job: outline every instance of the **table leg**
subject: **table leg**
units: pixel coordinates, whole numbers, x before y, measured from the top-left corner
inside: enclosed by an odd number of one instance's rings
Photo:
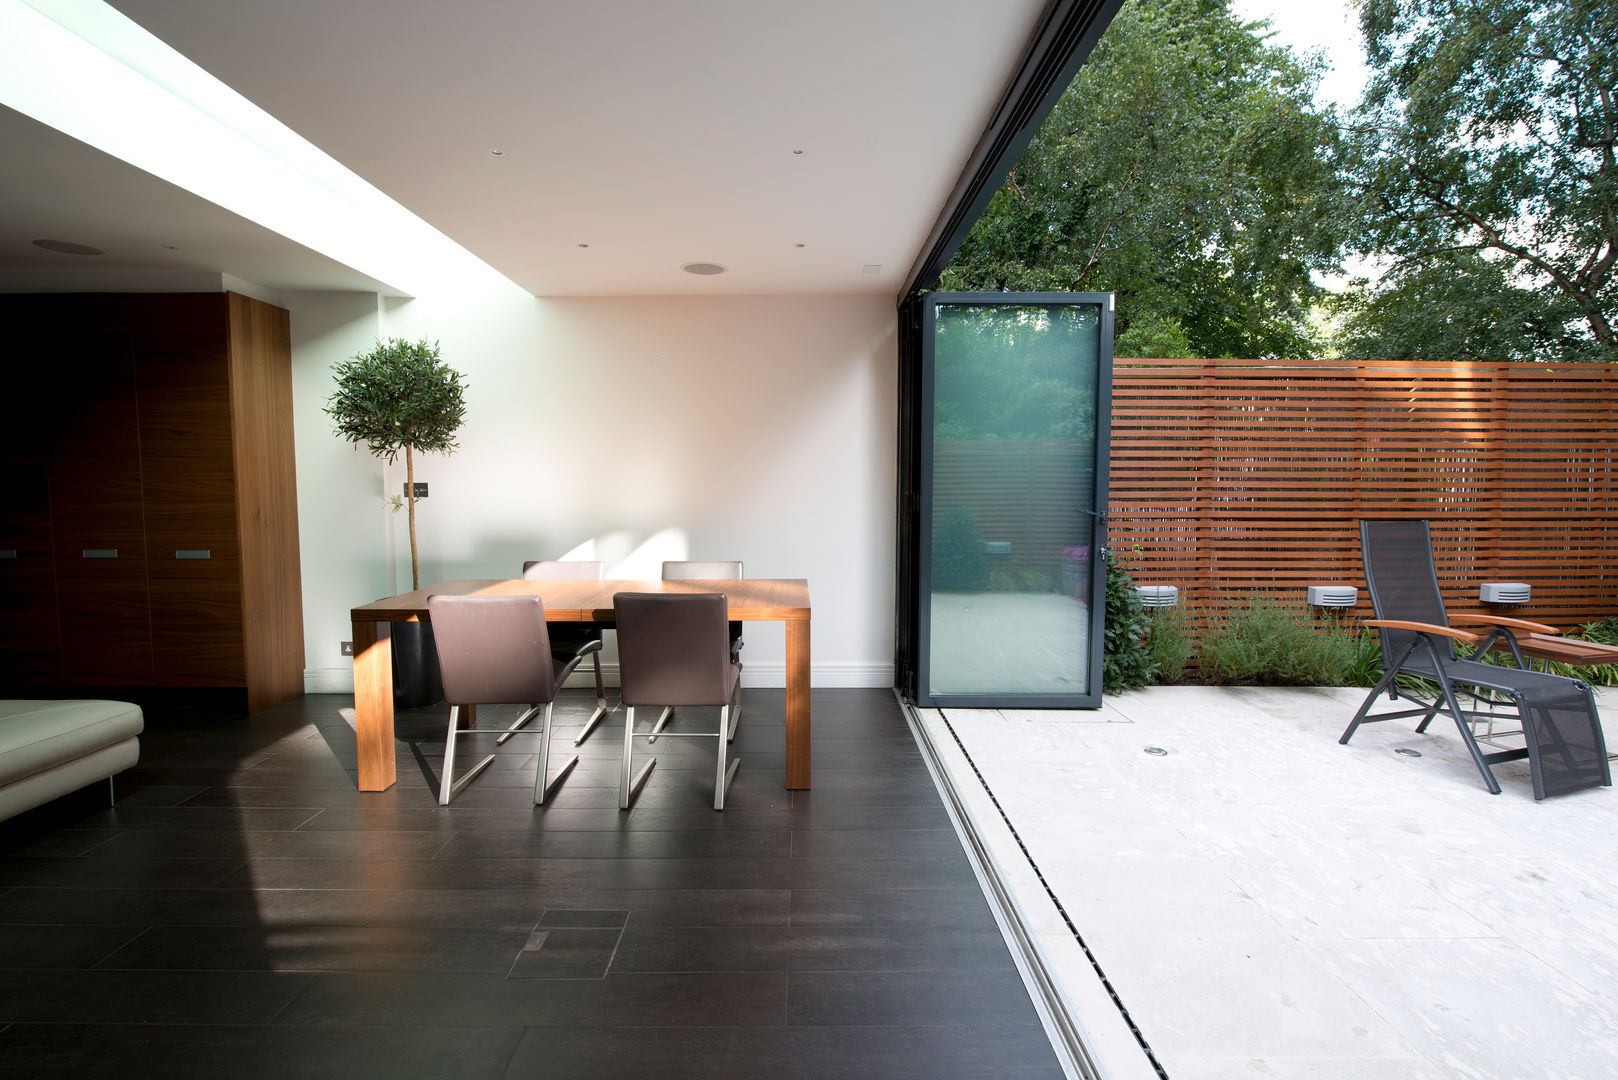
[[[392,786],[396,779],[395,764],[391,639],[385,636],[379,637],[377,623],[354,621],[352,625],[354,653],[356,735],[358,767],[358,786],[360,791],[380,791]]]
[[[786,621],[786,710],[785,723],[786,745],[786,788],[791,789],[808,789],[810,785],[811,747],[810,674],[810,622],[804,621]]]

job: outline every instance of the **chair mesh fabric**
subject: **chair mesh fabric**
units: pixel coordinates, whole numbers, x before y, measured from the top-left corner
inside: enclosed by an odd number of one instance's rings
[[[1426,521],[1364,521],[1360,523],[1364,571],[1375,617],[1449,626],[1433,562],[1429,527]],[[1385,661],[1392,662],[1404,654],[1418,636],[1410,631],[1378,628]],[[1433,674],[1428,650],[1417,644],[1400,668],[1419,674]]]
[[[1610,769],[1602,731],[1589,692],[1576,693],[1569,691],[1557,698],[1540,697],[1530,702],[1531,724],[1525,724],[1525,732],[1534,745],[1530,754],[1536,799],[1591,787],[1610,785]]]
[[[552,657],[542,598],[525,596],[497,597],[433,595],[428,598],[429,617],[433,626],[445,698],[453,705],[546,703],[555,700],[558,674],[563,665]]]
[[[1468,661],[1455,661],[1444,666],[1451,683],[1520,695],[1527,704],[1527,713],[1521,720],[1537,799],[1611,783],[1603,734],[1592,695],[1586,685],[1574,679],[1538,672]]]

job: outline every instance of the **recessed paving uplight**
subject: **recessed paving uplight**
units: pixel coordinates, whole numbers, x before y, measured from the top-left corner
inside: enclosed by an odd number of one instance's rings
[[[1149,755],[1158,757],[1167,756],[1168,752],[1165,748],[1153,746],[1144,747],[1144,752]]]
[[[105,254],[104,250],[86,245],[65,241],[50,239],[37,239],[32,242],[37,247],[58,253],[89,256],[97,256]]]
[[[1411,748],[1400,747],[1394,750],[1395,753],[1404,756],[1418,758],[1422,756],[1421,752]]]
[[[683,265],[682,269],[687,273],[699,276],[713,276],[725,273],[728,269],[720,264],[709,262],[692,262]]]

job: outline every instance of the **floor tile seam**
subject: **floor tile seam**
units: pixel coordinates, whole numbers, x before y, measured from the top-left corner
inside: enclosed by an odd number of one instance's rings
[[[1348,983],[1344,977],[1323,966],[1322,971],[1329,979],[1352,999],[1359,1002],[1369,1014],[1376,1017],[1383,1025],[1384,1033],[1409,1050],[1409,1056],[1443,1072],[1446,1062],[1431,1058],[1406,1036],[1398,1021],[1408,1018],[1408,1010],[1396,1007],[1396,1003],[1391,1002],[1387,1008],[1378,1007],[1377,1003]],[[1442,1051],[1443,1047],[1441,1042],[1435,1048]]]
[[[122,950],[129,947],[148,933],[154,928],[153,924],[146,924],[137,932],[117,946],[102,955],[100,959],[80,970],[102,970],[101,965]]]
[[[122,835],[125,835],[120,831],[108,836],[93,844],[88,848],[78,853],[77,857],[88,857],[93,855],[93,853],[111,843]]]
[[[470,976],[505,977],[509,966],[502,960],[499,967],[492,964],[476,967],[435,968],[431,967],[261,967],[255,968],[233,967],[141,967],[13,969],[0,969],[55,972],[72,971],[96,973],[178,974],[318,976],[323,975],[391,975]]]
[[[628,975],[757,975],[765,974],[832,975],[913,975],[958,976],[980,974],[1017,974],[1013,964],[991,966],[931,967],[818,967],[808,966],[730,967],[726,968],[708,967],[647,968],[621,967],[615,974]]]
[[[525,1025],[518,1023],[487,1025],[440,1024],[334,1023],[289,1023],[269,1021],[257,1022],[218,1020],[154,1021],[126,1020],[29,1020],[4,1021],[0,1034],[10,1027],[101,1028],[173,1029],[177,1031],[201,1028],[252,1031],[271,1027],[281,1032],[292,1032],[302,1029],[318,1029],[336,1031],[346,1029],[395,1030],[456,1032],[474,1026],[480,1030],[523,1030]]]

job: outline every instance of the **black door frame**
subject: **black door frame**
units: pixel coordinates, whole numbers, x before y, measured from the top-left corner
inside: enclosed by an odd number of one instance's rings
[[[1029,293],[966,292],[921,294],[907,307],[916,320],[914,333],[901,335],[900,450],[898,617],[896,621],[895,684],[907,699],[923,707],[1097,708],[1101,705],[1104,625],[1114,304],[1112,294],[1065,292]],[[1098,306],[1100,335],[1095,391],[1094,510],[1090,512],[1090,580],[1089,689],[1085,694],[955,694],[932,696],[927,685],[928,650],[931,638],[930,612],[933,499],[932,480],[933,444],[933,314],[939,305],[993,306]]]

